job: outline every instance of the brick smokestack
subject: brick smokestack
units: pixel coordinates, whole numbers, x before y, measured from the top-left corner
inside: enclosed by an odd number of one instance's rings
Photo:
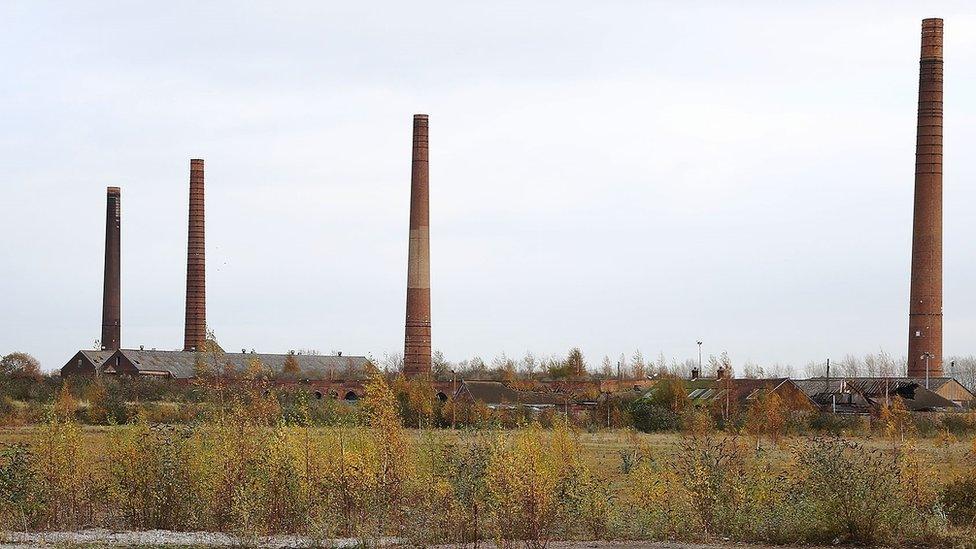
[[[404,372],[406,376],[429,374],[431,370],[430,266],[429,257],[429,195],[428,158],[428,115],[416,114],[413,119],[413,138],[408,263],[404,360]]]
[[[943,90],[943,19],[924,19],[922,23],[916,155],[914,209],[909,329],[908,376],[926,377],[926,361],[923,355],[930,354],[928,372],[930,376],[943,376],[942,291],[943,254],[942,249],[942,218]]]
[[[103,285],[102,326],[100,344],[102,349],[115,350],[120,349],[121,327],[120,253],[120,187],[107,187],[105,246]]]
[[[186,296],[184,351],[202,350],[206,337],[205,259],[204,192],[204,160],[193,158],[190,162],[190,180]]]

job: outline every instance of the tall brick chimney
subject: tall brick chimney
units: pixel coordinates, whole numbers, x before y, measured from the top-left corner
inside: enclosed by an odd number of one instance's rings
[[[205,261],[204,190],[204,161],[200,159],[190,159],[190,181],[186,294],[184,351],[202,350],[206,337]]]
[[[407,286],[404,359],[404,375],[411,376],[430,374],[431,368],[430,264],[429,259],[429,195],[428,158],[428,115],[416,114],[413,119],[413,138]]]
[[[120,187],[107,187],[107,196],[104,269],[103,278],[103,292],[102,325],[100,345],[102,349],[117,351],[120,347],[121,329],[120,253]]]
[[[915,175],[915,183],[909,326],[908,376],[915,377],[937,376],[943,376],[942,291],[942,217],[943,91],[943,20],[934,18],[922,20]]]

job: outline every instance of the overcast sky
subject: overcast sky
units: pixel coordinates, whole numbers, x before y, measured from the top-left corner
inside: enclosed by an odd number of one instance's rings
[[[432,341],[450,359],[561,353],[578,344],[594,368],[605,354],[693,357],[700,338],[706,354],[727,350],[735,363],[802,364],[848,353],[906,352],[920,20],[945,17],[945,354],[976,353],[976,218],[976,16],[970,2],[867,3],[595,2],[447,2],[227,2],[3,2],[0,6],[0,258],[0,353],[27,350],[52,370],[100,336],[105,186],[122,187],[122,339],[124,347],[180,348],[183,335],[189,158],[206,159],[208,321],[224,348],[277,352],[305,348],[376,356],[402,351],[404,318],[412,113],[430,113]]]

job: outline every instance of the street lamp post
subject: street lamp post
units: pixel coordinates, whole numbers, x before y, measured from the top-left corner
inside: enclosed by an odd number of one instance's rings
[[[697,342],[698,347],[699,361],[699,375],[702,375],[702,346],[703,342],[699,339]]]
[[[451,399],[452,421],[452,429],[456,429],[456,398],[457,394],[456,383],[456,372],[453,368],[451,371],[452,375],[452,395]]]
[[[929,359],[936,357],[933,353],[928,352],[924,352],[921,358],[925,360],[925,388],[929,390]]]

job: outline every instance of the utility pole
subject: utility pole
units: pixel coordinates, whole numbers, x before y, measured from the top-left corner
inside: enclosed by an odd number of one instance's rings
[[[933,353],[926,351],[921,357],[925,362],[925,388],[929,390],[929,359],[936,357]]]
[[[697,342],[698,347],[699,361],[699,375],[701,375],[702,371],[702,346],[703,342],[699,339]]]

